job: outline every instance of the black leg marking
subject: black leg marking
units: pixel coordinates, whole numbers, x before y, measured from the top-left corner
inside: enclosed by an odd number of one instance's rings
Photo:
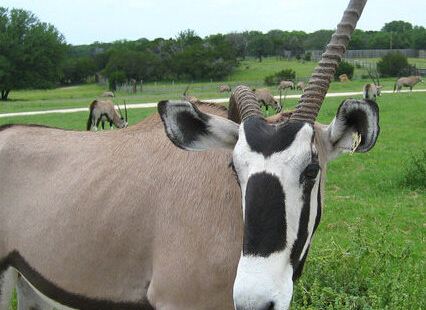
[[[10,266],[14,267],[16,269],[33,285],[44,295],[61,304],[72,308],[90,310],[108,309],[109,310],[121,310],[125,309],[132,310],[153,310],[154,308],[150,305],[146,296],[142,296],[140,302],[117,302],[92,298],[77,294],[68,292],[59,287],[42,276],[37,270],[33,269],[17,251],[13,251],[5,258],[0,261],[0,273]]]

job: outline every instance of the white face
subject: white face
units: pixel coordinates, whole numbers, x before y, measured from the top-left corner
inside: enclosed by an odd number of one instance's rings
[[[233,295],[236,309],[288,309],[292,296],[293,280],[301,271],[316,224],[319,220],[318,203],[320,176],[317,152],[313,143],[314,132],[311,125],[288,123],[280,127],[266,124],[263,120],[251,118],[240,127],[238,140],[233,153],[233,163],[241,186],[244,218],[244,242],[236,276]],[[256,132],[256,138],[249,137]]]

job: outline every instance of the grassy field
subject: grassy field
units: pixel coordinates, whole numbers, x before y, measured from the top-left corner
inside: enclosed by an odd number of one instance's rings
[[[34,90],[12,91],[8,102],[0,102],[0,113],[45,110],[61,108],[89,107],[90,102],[106,90],[104,86],[93,84],[89,84],[46,90]],[[261,64],[254,59],[244,60],[227,81],[215,82],[192,83],[189,93],[202,99],[219,98],[224,98],[229,94],[220,94],[217,87],[224,82],[234,87],[240,84],[246,84],[256,88],[264,87],[263,82],[264,77],[287,68],[291,68],[297,72],[297,80],[307,80],[317,62],[308,62],[302,63],[297,61],[279,60],[274,57],[264,58]],[[161,82],[163,83],[146,83],[143,91],[133,95],[123,90],[117,92],[116,102],[121,104],[125,100],[129,103],[136,103],[157,102],[163,99],[176,99],[181,98],[182,94],[188,83]],[[372,81],[366,80],[355,80],[347,83],[333,82],[330,87],[330,92],[362,91],[363,85]],[[385,90],[392,90],[395,79],[382,79]],[[362,69],[356,69],[354,74],[358,77],[367,73]],[[277,95],[278,91],[276,87],[269,87],[273,94]],[[287,94],[297,94],[302,92],[294,90]],[[425,84],[417,86],[417,88],[426,88]],[[419,59],[410,59],[410,61],[422,61]]]
[[[379,99],[381,133],[374,149],[368,153],[343,156],[329,164],[324,214],[318,231],[315,236],[303,275],[296,286],[292,309],[426,309],[425,251],[426,161],[426,94],[418,93],[410,96],[408,94],[384,95]],[[87,113],[75,113],[63,115],[57,114],[16,118],[0,118],[0,124],[9,123],[35,123],[80,130],[84,129]],[[319,117],[320,121],[327,123],[331,121],[342,98],[328,98],[324,104]],[[134,123],[155,112],[155,108],[131,110],[130,122]],[[58,97],[71,96],[74,92],[66,90],[58,90]],[[25,94],[28,98],[41,95],[36,92]],[[289,100],[286,106],[293,106],[297,101]],[[53,103],[55,95],[49,94]],[[87,91],[94,91],[87,86]]]

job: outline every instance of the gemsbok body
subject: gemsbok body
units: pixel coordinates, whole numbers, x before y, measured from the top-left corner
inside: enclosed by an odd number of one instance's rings
[[[219,91],[220,93],[227,92],[231,92],[231,87],[228,85],[224,84],[219,86]]]
[[[273,108],[276,112],[280,112],[281,110],[281,106],[279,102],[278,102],[267,88],[262,88],[260,89],[253,89],[253,90],[258,102],[259,102],[260,106],[265,106],[266,110],[268,110],[268,106],[269,107]]]
[[[105,131],[98,134],[19,125],[0,127],[0,171],[4,177],[0,179],[0,309],[5,310],[17,277],[50,303],[77,309],[192,309],[287,310],[292,297],[293,283],[301,274],[314,233],[319,223],[322,212],[327,162],[346,152],[367,152],[374,146],[379,132],[377,105],[373,102],[353,99],[343,100],[329,126],[315,122],[331,80],[367,0],[351,0],[342,20],[307,86],[296,110],[292,113],[281,113],[270,119],[263,119],[255,94],[245,86],[237,87],[231,97],[229,109],[212,104],[195,104],[185,101],[163,101],[158,104],[158,112],[138,124],[119,131]],[[30,294],[18,289],[18,302]],[[108,145],[111,152],[102,152]]]
[[[117,105],[119,113],[116,110],[113,103],[108,100],[98,100],[96,99],[90,104],[89,109],[89,114],[86,127],[87,130],[93,130],[97,131],[100,123],[103,130],[104,129],[106,120],[109,124],[112,129],[113,125],[117,128],[123,128],[127,127],[128,123],[127,114],[127,108],[125,104],[125,114],[124,117],[119,106]]]
[[[350,80],[347,74],[343,74],[339,75],[339,81],[342,82],[346,82],[350,81]]]
[[[303,91],[305,87],[305,82],[303,81],[299,81],[296,86],[296,89],[299,90]]]
[[[373,82],[374,83],[369,83],[363,86],[363,98],[367,100],[371,100],[376,101],[376,97],[381,96],[381,91],[383,87],[380,83],[379,76],[377,72],[373,75],[369,69],[368,73]]]
[[[102,93],[101,97],[106,97],[113,98],[115,97],[114,93],[110,91],[105,91],[107,92]]]
[[[410,89],[410,93],[411,93],[414,86],[420,82],[422,83],[423,81],[421,77],[422,76],[411,76],[407,77],[404,77],[400,78],[395,82],[394,87],[394,93],[395,91],[400,92],[400,91],[402,88],[403,87],[409,87]]]
[[[279,83],[278,89],[281,90],[292,89],[296,88],[294,86],[294,82],[290,81],[286,81],[284,80]]]

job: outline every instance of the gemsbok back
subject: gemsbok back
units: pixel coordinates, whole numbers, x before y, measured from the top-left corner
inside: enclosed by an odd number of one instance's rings
[[[212,104],[194,104],[184,101],[163,101],[158,104],[158,113],[135,125],[118,131],[105,131],[97,134],[18,125],[1,128],[0,139],[0,234],[1,310],[5,309],[18,275],[48,302],[79,309],[257,309],[288,309],[292,297],[293,283],[301,274],[314,233],[320,221],[327,162],[346,152],[367,152],[374,146],[379,132],[377,104],[370,101],[349,99],[342,102],[333,121],[327,126],[315,122],[331,80],[367,0],[351,0],[345,13],[310,80],[294,113],[282,113],[269,120],[263,118],[254,93],[245,86],[237,87],[231,97],[229,109]],[[18,290],[18,300],[27,296]],[[106,145],[110,147],[111,152],[102,152]],[[209,150],[204,152],[187,152],[186,150]]]

